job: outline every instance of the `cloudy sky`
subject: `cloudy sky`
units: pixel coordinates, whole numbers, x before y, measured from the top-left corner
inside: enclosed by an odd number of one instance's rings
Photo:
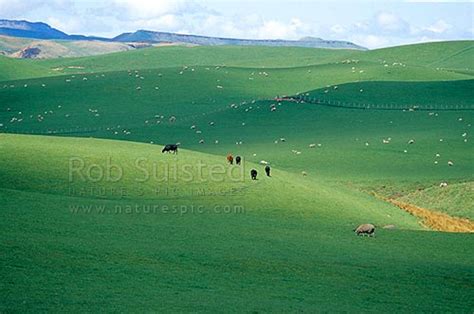
[[[374,48],[427,41],[465,39],[474,39],[474,1],[440,0],[431,1],[423,0],[359,0],[347,1],[289,0],[234,1],[200,0],[105,0],[101,1],[81,0],[0,0],[0,19],[25,19],[31,21],[42,21],[70,34],[80,34],[112,37],[124,32],[129,32],[142,29],[214,36],[264,39],[298,39],[305,36],[311,36],[332,39],[348,40],[370,48]]]

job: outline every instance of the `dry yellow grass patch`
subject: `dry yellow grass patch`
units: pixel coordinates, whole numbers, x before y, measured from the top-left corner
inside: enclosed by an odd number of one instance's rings
[[[453,217],[449,215],[413,205],[392,199],[386,199],[386,200],[413,215],[422,219],[423,224],[430,228],[438,231],[451,232],[466,232],[470,233],[474,232],[474,223],[468,219],[462,218]]]

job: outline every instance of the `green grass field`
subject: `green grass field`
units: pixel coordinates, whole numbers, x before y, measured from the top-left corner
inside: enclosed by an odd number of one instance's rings
[[[0,136],[0,199],[2,300],[0,311],[99,311],[105,308],[122,312],[134,311],[215,312],[230,308],[240,312],[296,311],[445,312],[470,313],[474,307],[473,233],[434,232],[422,225],[419,219],[389,203],[372,196],[372,192],[457,217],[473,219],[474,149],[471,134],[473,119],[473,41],[404,46],[372,51],[355,51],[291,48],[238,47],[160,47],[93,57],[28,61],[0,58]],[[376,238],[358,237],[351,231],[361,223],[376,224]],[[178,155],[160,153],[164,143],[181,143]],[[277,95],[305,95],[307,102],[275,101]],[[225,155],[244,156],[243,166],[227,165]],[[271,163],[272,176],[266,178],[261,160]],[[249,171],[258,169],[258,181],[250,180]],[[447,182],[449,187],[439,188],[440,182]]]

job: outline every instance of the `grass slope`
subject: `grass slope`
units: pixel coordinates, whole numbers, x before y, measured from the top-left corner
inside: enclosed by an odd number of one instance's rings
[[[285,47],[168,47],[150,48],[90,57],[42,60],[37,60],[34,64],[38,67],[43,69],[41,73],[21,72],[14,73],[4,78],[0,77],[1,80],[16,79],[66,74],[89,73],[119,71],[134,69],[153,69],[166,67],[197,66],[218,66],[269,68],[280,68],[339,64],[348,60],[357,60],[382,66],[386,65],[391,67],[407,65],[411,67],[418,67],[418,72],[424,68],[429,68],[440,72],[439,76],[447,75],[446,79],[450,78],[449,72],[460,72],[466,79],[473,76],[472,41],[461,41],[457,42],[449,42],[433,43],[395,47],[371,51],[339,50]],[[0,67],[5,62],[0,59]]]
[[[1,305],[3,311],[30,309],[70,311],[93,311],[106,307],[118,311],[158,309],[216,311],[225,306],[241,311],[303,310],[331,311],[337,303],[338,309],[350,311],[361,307],[372,312],[390,309],[394,311],[465,311],[473,306],[469,290],[464,288],[473,282],[470,257],[472,237],[461,234],[444,234],[407,229],[419,229],[413,218],[393,207],[362,194],[329,188],[324,184],[275,169],[272,178],[261,177],[257,182],[246,179],[235,184],[225,179],[219,184],[238,189],[232,196],[212,195],[196,198],[157,196],[150,187],[156,188],[156,182],[135,183],[133,179],[141,175],[132,167],[134,158],[145,157],[167,164],[195,163],[202,159],[207,165],[224,163],[224,158],[182,150],[178,156],[161,155],[157,146],[102,140],[8,135],[1,135],[0,173],[1,177],[0,197],[2,204],[0,224],[5,235],[0,242],[3,254],[1,271],[3,280],[1,286],[5,300]],[[118,182],[83,182],[79,180],[68,181],[67,164],[70,156],[83,157],[87,163],[105,164],[107,157],[112,156],[115,163],[124,167],[126,176]],[[134,204],[168,206],[203,205],[203,213],[178,213],[158,211],[154,213],[115,213],[107,209]],[[373,239],[355,237],[349,227],[356,220],[365,220],[371,218],[379,223],[396,222],[403,230],[382,231]],[[144,194],[131,193],[125,197],[98,197],[91,194],[73,195],[65,187],[70,184],[75,188],[123,186],[133,191],[144,188]],[[246,211],[226,214],[214,211],[215,205],[241,204]],[[177,184],[183,189],[193,187],[196,182],[184,182],[179,174]],[[198,186],[212,190],[216,187],[215,182],[203,181]],[[35,159],[30,158],[32,147],[37,153]]]

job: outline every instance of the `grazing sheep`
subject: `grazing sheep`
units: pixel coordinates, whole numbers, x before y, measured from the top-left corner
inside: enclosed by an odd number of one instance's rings
[[[316,144],[309,144],[309,148],[315,148],[316,146]]]
[[[454,166],[454,164],[450,159],[448,162],[448,166]]]
[[[359,226],[353,231],[358,235],[366,235],[373,236],[375,233],[375,226],[372,224],[363,224]]]
[[[262,160],[261,159],[260,164],[264,165],[268,165],[270,163],[264,160]]]
[[[416,142],[414,141],[416,140],[412,139],[408,141],[408,144],[413,144]]]
[[[448,183],[446,182],[441,182],[439,185],[440,188],[443,188],[448,186]]]
[[[303,171],[301,172],[303,176],[307,176],[307,172]]]
[[[204,144],[205,142],[202,138],[199,142],[199,144]]]

